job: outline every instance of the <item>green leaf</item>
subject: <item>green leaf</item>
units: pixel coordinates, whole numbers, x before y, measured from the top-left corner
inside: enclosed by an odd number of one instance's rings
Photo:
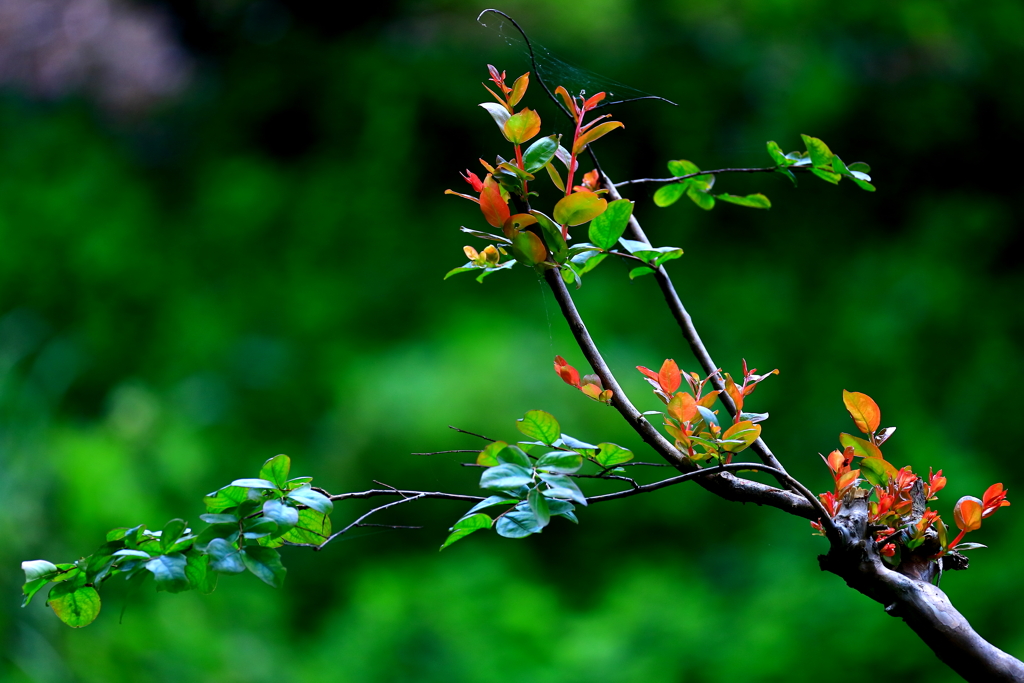
[[[542,492],[545,496],[558,499],[565,499],[572,500],[586,506],[587,504],[586,498],[572,479],[564,475],[554,474],[539,473],[539,476],[550,488]]]
[[[831,163],[831,167],[833,171],[841,175],[847,176],[852,175],[847,167],[842,161],[838,155],[833,155]]]
[[[229,485],[207,495],[204,499],[204,503],[208,511],[212,513],[219,513],[231,508],[235,507],[248,500],[248,489],[243,487]],[[128,535],[132,534],[130,529]]]
[[[535,518],[537,526],[542,529],[547,526],[550,521],[550,512],[547,500],[542,494],[539,489],[535,488],[530,491],[527,499],[528,505]]]
[[[220,537],[210,541],[206,548],[206,553],[210,557],[209,568],[217,572],[234,574],[243,572],[245,568],[238,548]]]
[[[838,184],[842,176],[841,175],[818,167],[811,168],[812,173],[826,181],[833,184]]]
[[[561,225],[575,226],[585,223],[597,217],[606,210],[608,202],[594,193],[583,189],[560,199],[554,207],[554,220]]]
[[[515,504],[519,502],[517,499],[497,495],[493,496],[490,496],[472,507],[463,517],[467,517],[475,513],[480,510],[499,505],[508,505]]]
[[[859,187],[866,191],[873,192],[877,189],[871,183],[861,178],[857,177],[857,175],[852,175],[848,178],[853,182]]]
[[[144,551],[132,549],[122,549],[112,553],[113,557],[132,557],[150,559],[151,555]]]
[[[238,539],[240,532],[237,523],[232,525],[224,524],[215,524],[205,529],[198,535],[194,541],[194,547],[204,551],[213,539],[223,539],[230,543],[234,543]]]
[[[890,478],[895,479],[898,474],[898,470],[892,465],[883,459],[878,457],[864,457],[859,462],[859,468],[863,477],[870,483],[876,486],[886,486]]]
[[[173,519],[166,524],[161,533],[160,540],[161,550],[166,553],[182,535],[188,525],[184,520],[178,519]]]
[[[512,115],[502,126],[502,130],[506,138],[513,144],[521,144],[531,139],[540,132],[541,122],[539,115],[535,111],[525,108],[520,111]]]
[[[667,163],[668,170],[672,173],[674,177],[688,175],[700,172],[700,168],[692,162],[687,160],[674,160]]]
[[[542,410],[531,410],[526,412],[524,418],[517,420],[516,425],[520,432],[530,438],[542,441],[548,445],[552,445],[560,436],[560,425],[552,415]]]
[[[738,453],[743,451],[756,441],[761,432],[761,427],[748,421],[741,421],[729,427],[722,435],[723,441],[729,441],[735,443],[724,443],[722,447],[726,452],[733,453]]]
[[[498,464],[502,464],[506,463],[511,464],[518,465],[529,470],[532,466],[531,461],[525,452],[517,446],[509,446],[500,452],[497,457]]]
[[[293,543],[302,543],[318,545],[324,542],[332,533],[332,525],[329,515],[308,508],[299,510],[299,520],[296,525],[281,537],[282,540]]]
[[[293,527],[298,523],[299,517],[299,511],[295,508],[284,503],[276,499],[266,501],[263,507],[263,515],[274,522],[281,533]]]
[[[581,455],[575,452],[557,451],[553,451],[541,456],[534,467],[539,471],[564,474],[571,474],[575,473],[582,467],[583,459]]]
[[[738,196],[727,194],[719,194],[714,196],[719,200],[747,207],[765,209],[770,209],[771,205],[770,200],[764,195],[759,193],[745,196]]]
[[[564,500],[552,499],[547,500],[549,511],[552,516],[561,516],[568,519],[574,523],[578,524],[578,520],[573,513],[575,508],[572,503]]]
[[[59,570],[55,564],[45,560],[34,560],[32,561],[23,561],[20,566],[25,573],[25,578],[26,582],[35,580],[41,578],[48,578]]]
[[[493,520],[486,514],[480,513],[464,517],[457,522],[454,526],[450,528],[451,532],[439,550],[442,550],[461,539],[479,530],[492,528]]]
[[[260,478],[273,482],[278,488],[285,489],[287,483],[290,470],[290,458],[284,454],[279,454],[267,460],[262,467],[259,474]]]
[[[292,491],[287,494],[287,498],[320,512],[328,515],[333,509],[333,502],[328,498],[317,491],[313,491],[309,485],[306,484]]]
[[[507,538],[522,538],[538,532],[542,529],[537,524],[536,516],[531,509],[528,508],[524,509],[517,509],[498,518],[495,527],[498,534]]]
[[[38,592],[40,590],[50,582],[50,580],[46,578],[38,578],[25,582],[23,585],[23,596],[22,607],[27,606]]]
[[[627,462],[633,459],[633,455],[631,451],[616,444],[612,443],[601,443],[599,446],[599,451],[595,457],[595,461],[603,467],[609,467]]]
[[[655,193],[653,199],[654,203],[659,207],[666,207],[672,205],[682,197],[689,185],[689,182],[680,182],[661,186]]]
[[[832,172],[831,162],[834,155],[825,143],[819,139],[802,133],[801,137],[810,156],[811,161],[814,167],[822,168]]]
[[[634,205],[632,201],[625,199],[620,199],[608,203],[607,207],[603,213],[594,218],[588,229],[588,235],[591,242],[596,246],[607,250],[615,246],[627,227]]]
[[[238,516],[233,514],[217,513],[219,514],[208,513],[199,516],[201,520],[209,524],[237,524],[239,520]]]
[[[54,585],[49,592],[47,603],[62,622],[73,628],[81,628],[91,623],[98,615],[101,608],[101,602],[98,592],[91,586],[78,585],[74,582],[62,582]]]
[[[218,580],[218,575],[209,568],[210,559],[208,555],[193,550],[186,553],[186,562],[185,573],[192,587],[204,595],[210,594],[215,590]]]
[[[529,214],[536,218],[543,234],[544,242],[551,251],[555,261],[562,264],[566,260],[568,249],[566,243],[562,236],[561,227],[550,218],[541,212],[536,210],[531,210]]]
[[[882,454],[879,448],[867,440],[844,433],[841,433],[839,437],[840,444],[845,448],[852,447],[856,456],[882,458]]]
[[[497,455],[509,445],[503,441],[496,441],[489,444],[481,451],[476,460],[476,464],[489,467],[499,464]]]
[[[687,196],[698,206],[705,210],[711,210],[715,204],[715,200],[714,196],[707,192],[702,190],[695,184],[691,183],[686,190]]]
[[[774,172],[780,173],[786,176],[793,183],[794,187],[798,187],[797,177],[787,168],[779,168]]]
[[[527,266],[534,266],[545,261],[547,254],[547,250],[541,238],[535,233],[528,231],[520,231],[513,238],[513,253],[517,261]]]
[[[277,487],[274,482],[258,478],[246,478],[233,481],[229,486],[235,486],[256,489],[276,489]]]
[[[871,171],[871,167],[867,163],[863,162],[854,162],[848,165],[848,168],[852,174],[860,173],[869,174]]]
[[[698,405],[697,408],[700,415],[703,420],[708,426],[712,425],[719,426],[719,423],[717,417],[713,411],[703,406]]]
[[[247,569],[270,586],[277,588],[282,585],[287,571],[281,562],[279,552],[273,549],[260,546],[247,546],[241,550],[241,559]]]
[[[584,452],[584,454],[591,455],[593,451],[598,450],[599,446],[582,441],[563,433],[561,436],[561,441],[563,446],[577,451]]]
[[[535,141],[523,154],[523,160],[526,171],[532,174],[537,172],[549,164],[554,157],[559,145],[559,136],[553,135]]]
[[[520,466],[506,463],[489,468],[482,474],[480,482],[481,488],[499,490],[515,489],[533,482],[530,470]]]
[[[257,539],[274,533],[278,531],[278,526],[275,521],[264,516],[260,516],[247,520],[243,528],[243,536],[247,539]]]
[[[486,110],[491,116],[504,135],[504,126],[507,121],[512,116],[506,107],[500,104],[491,102],[489,102],[478,105]]]
[[[775,163],[780,166],[785,167],[789,165],[789,161],[778,144],[773,141],[769,141],[767,144],[767,152]]]
[[[630,280],[643,276],[652,274],[657,271],[653,269],[645,266],[640,266],[631,269],[628,274]]]
[[[157,590],[173,593],[182,592],[191,589],[191,584],[186,575],[185,569],[187,561],[185,556],[180,554],[173,554],[169,555],[162,555],[147,562],[144,567],[153,574],[156,582]]]

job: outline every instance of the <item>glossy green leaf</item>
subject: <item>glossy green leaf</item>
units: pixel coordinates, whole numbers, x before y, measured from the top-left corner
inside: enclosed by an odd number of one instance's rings
[[[277,588],[282,585],[287,571],[282,564],[277,550],[260,546],[247,546],[241,550],[241,558],[245,568],[270,586]]]
[[[57,565],[45,560],[34,560],[32,561],[22,561],[21,567],[25,574],[25,578],[26,582],[35,580],[41,578],[48,578],[58,571]]]
[[[496,522],[495,528],[498,534],[507,538],[522,538],[538,532],[541,530],[537,522],[535,514],[528,508],[526,509],[517,509],[500,517]]]
[[[231,486],[258,489],[276,489],[277,487],[275,483],[261,478],[247,478],[235,480],[229,485]]]
[[[550,521],[550,512],[547,500],[541,493],[539,489],[536,488],[530,491],[527,500],[529,508],[535,518],[537,526],[542,529],[547,526]]]
[[[38,592],[50,582],[50,580],[46,578],[37,578],[24,583],[22,588],[23,594],[23,599],[21,605],[23,607],[27,606]]]
[[[240,532],[237,523],[233,525],[221,524],[211,525],[198,534],[194,542],[194,547],[199,549],[204,550],[212,540],[218,538],[223,539],[230,543],[234,543],[238,539]]]
[[[588,229],[588,236],[591,242],[596,246],[606,250],[614,247],[625,231],[632,213],[634,203],[626,199],[620,199],[608,203],[605,211],[593,219]]]
[[[98,592],[91,586],[79,585],[70,581],[55,584],[50,590],[47,603],[62,622],[73,628],[81,628],[91,623],[99,614],[101,607],[101,602]]]
[[[439,549],[442,550],[461,539],[479,530],[492,528],[493,520],[486,514],[480,513],[466,516],[461,519],[450,529],[450,533],[443,544]]]
[[[581,452],[585,454],[590,455],[599,448],[599,446],[582,441],[563,433],[561,436],[561,441],[563,446]]]
[[[688,182],[680,182],[664,185],[657,190],[654,195],[653,200],[656,205],[660,207],[666,207],[672,205],[684,195],[688,186]]]
[[[873,192],[876,190],[875,186],[863,179],[854,175],[850,176],[850,180],[856,184],[857,186],[866,191]]]
[[[595,457],[595,461],[603,467],[610,467],[631,461],[634,456],[631,451],[616,444],[612,443],[601,443],[599,446],[599,451]]]
[[[820,139],[803,134],[801,136],[811,160],[811,163],[816,167],[832,171],[831,163],[834,155],[825,143]]]
[[[551,516],[561,516],[568,519],[574,523],[578,524],[578,520],[573,512],[575,508],[569,501],[549,498],[547,502]]]
[[[851,173],[862,173],[867,174],[871,172],[871,167],[867,163],[863,162],[853,162],[847,166]]]
[[[151,572],[155,578],[157,590],[173,593],[183,592],[190,589],[191,585],[186,575],[185,571],[187,560],[183,554],[169,554],[154,558],[145,564],[145,568]]]
[[[561,227],[545,214],[536,210],[531,210],[529,214],[536,218],[538,224],[542,230],[544,241],[551,251],[556,262],[563,263],[566,259],[568,255],[568,248],[565,241],[562,236]]]
[[[333,509],[333,502],[328,498],[322,494],[314,490],[307,484],[287,493],[287,498],[312,509],[325,514],[329,514]]]
[[[764,195],[759,193],[743,196],[738,196],[727,194],[721,194],[715,195],[716,199],[743,206],[762,209],[770,209],[771,205],[770,200]]]
[[[560,438],[560,425],[553,415],[542,410],[531,410],[526,412],[525,417],[517,420],[516,425],[520,432],[530,438],[538,440],[550,445]]]
[[[502,490],[515,489],[533,482],[532,475],[529,469],[517,465],[506,463],[489,468],[481,475],[480,487],[485,489]]]
[[[541,471],[564,474],[571,474],[575,473],[582,467],[583,459],[581,455],[575,452],[557,451],[552,451],[540,457],[534,466],[539,471]]]
[[[467,517],[475,513],[480,510],[495,506],[516,504],[520,501],[516,499],[504,496],[494,495],[488,497],[482,501],[473,506],[463,517]]]
[[[223,511],[237,506],[248,499],[248,489],[243,487],[229,485],[207,495],[204,499],[204,503],[208,511],[212,513],[219,513]]]
[[[239,520],[238,516],[234,514],[218,513],[208,513],[200,515],[201,520],[209,524],[237,524]]]
[[[529,457],[520,447],[513,445],[506,448],[499,453],[497,459],[499,464],[512,464],[529,469],[533,466]]]
[[[263,507],[263,515],[274,522],[281,533],[293,527],[298,523],[299,517],[299,511],[295,508],[284,503],[279,500],[274,499],[266,502]]]
[[[549,164],[554,158],[559,145],[559,136],[554,135],[542,138],[533,143],[523,154],[524,169],[533,175]]]
[[[504,126],[511,116],[511,114],[505,106],[497,103],[488,102],[486,103],[481,103],[479,106],[485,109],[491,116],[504,135]]]
[[[639,277],[652,274],[656,272],[654,269],[644,266],[640,266],[633,268],[629,271],[628,276],[630,280],[637,279],[635,278]]]
[[[606,210],[608,202],[594,193],[583,189],[560,199],[554,207],[554,219],[558,224],[572,226],[583,224],[597,217]]]
[[[330,516],[312,509],[306,508],[299,511],[299,519],[295,526],[282,536],[282,540],[292,543],[302,543],[318,545],[324,542],[332,533],[332,525]]]
[[[544,495],[551,498],[571,500],[586,506],[587,502],[585,497],[574,480],[567,476],[559,474],[553,474],[539,473],[539,477],[550,487],[542,492]]]
[[[185,530],[187,525],[185,521],[180,519],[173,519],[167,523],[161,532],[160,540],[161,548],[166,553],[181,536]]]
[[[284,454],[279,454],[267,460],[263,465],[259,473],[260,478],[273,482],[278,487],[282,489],[286,488],[291,465],[290,458]]]
[[[210,558],[209,563],[209,568],[217,572],[234,574],[243,572],[245,568],[238,548],[220,537],[210,541],[206,548],[206,552]]]
[[[192,587],[204,595],[212,593],[216,588],[219,576],[216,572],[212,571],[209,566],[210,559],[208,555],[193,550],[186,553],[186,562],[185,573]]]

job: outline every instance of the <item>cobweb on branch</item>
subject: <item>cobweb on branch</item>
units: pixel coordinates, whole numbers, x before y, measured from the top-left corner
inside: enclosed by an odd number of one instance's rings
[[[552,90],[562,84],[572,96],[589,96],[603,91],[607,93],[607,100],[596,108],[601,108],[633,101],[647,99],[659,100],[676,105],[668,99],[628,86],[586,69],[572,65],[553,55],[547,48],[530,39],[523,29],[508,15],[496,9],[486,9],[478,17],[478,22],[483,26],[494,31],[511,47],[526,57],[532,66],[532,71],[551,98],[557,102]]]

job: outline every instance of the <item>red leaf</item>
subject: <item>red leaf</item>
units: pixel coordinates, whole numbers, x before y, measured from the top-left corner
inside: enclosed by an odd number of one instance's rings
[[[483,215],[490,225],[500,229],[511,214],[506,201],[501,195],[500,187],[489,173],[485,178],[480,198],[480,204]]]
[[[587,99],[584,105],[584,110],[588,111],[594,108],[605,98],[606,94],[605,92],[600,92]]]
[[[647,377],[658,382],[659,378],[659,374],[654,371],[642,366],[636,366],[639,371]]]
[[[570,365],[560,356],[556,356],[554,363],[554,368],[557,374],[568,384],[580,389],[580,378],[579,373],[574,367]]]

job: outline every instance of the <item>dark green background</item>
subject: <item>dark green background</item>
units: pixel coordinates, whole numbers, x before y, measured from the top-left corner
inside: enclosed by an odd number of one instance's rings
[[[907,628],[816,565],[824,545],[801,521],[770,510],[724,503],[693,486],[581,510],[579,529],[559,519],[541,536],[516,542],[481,533],[439,554],[436,549],[465,505],[437,502],[402,508],[389,521],[425,529],[357,534],[318,553],[285,549],[289,580],[276,592],[250,576],[224,578],[213,596],[155,594],[150,583],[127,603],[121,587],[107,587],[99,621],[80,632],[62,626],[40,600],[20,610],[21,559],[68,561],[92,551],[109,527],[199,518],[202,495],[282,452],[332,492],[389,485],[475,492],[478,471],[459,468],[455,456],[414,457],[409,452],[478,446],[448,424],[510,440],[527,408],[551,410],[573,436],[642,448],[610,411],[562,385],[550,368],[556,353],[583,365],[555,305],[534,274],[518,267],[478,285],[467,276],[441,282],[445,271],[464,262],[459,226],[486,227],[474,205],[441,192],[466,188],[456,173],[508,149],[479,103],[488,61],[516,76],[528,68],[522,55],[473,21],[481,5],[451,2],[374,2],[357,14],[310,3],[287,4],[288,30],[274,43],[252,33],[247,6],[183,1],[169,5],[197,68],[189,91],[142,117],[111,117],[84,97],[41,103],[12,88],[0,95],[0,592],[0,679],[12,681],[546,681],[573,682],[954,680]],[[762,370],[782,370],[754,395],[751,408],[772,413],[763,435],[793,474],[819,492],[831,484],[817,453],[834,449],[838,432],[852,429],[839,396],[843,388],[869,393],[898,431],[885,452],[896,465],[942,468],[950,481],[938,507],[950,521],[952,502],[1001,480],[1016,505],[985,522],[969,573],[947,576],[942,586],[982,634],[1018,657],[1024,653],[1022,573],[1018,393],[1024,371],[1020,183],[1024,9],[1016,0],[827,3],[804,0],[598,2],[505,3],[532,35],[568,61],[677,102],[624,104],[615,115],[627,125],[598,145],[605,168],[616,179],[664,174],[667,159],[687,158],[704,167],[767,164],[766,139],[797,150],[800,132],[822,137],[844,160],[870,162],[878,193],[803,177],[798,190],[779,176],[722,176],[716,190],[769,195],[770,213],[724,205],[707,214],[688,202],[657,210],[648,187],[633,190],[637,215],[653,241],[687,250],[669,268],[717,363],[735,373],[743,357]],[[630,282],[620,264],[608,262],[587,279],[576,300],[593,333],[640,409],[659,407],[632,366],[656,366],[667,356],[695,369],[651,279]],[[541,109],[546,134],[567,129],[533,87],[524,104]],[[335,509],[336,524],[356,517],[366,504],[345,502]]]

